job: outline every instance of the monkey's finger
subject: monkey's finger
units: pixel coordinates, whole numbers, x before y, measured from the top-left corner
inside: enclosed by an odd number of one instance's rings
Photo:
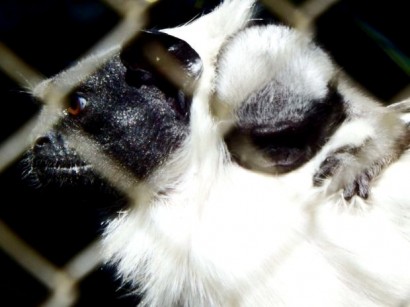
[[[369,195],[370,187],[370,183],[372,179],[372,175],[371,177],[368,172],[364,172],[358,176],[356,180],[358,188],[357,195],[364,199],[367,199]]]
[[[348,201],[352,199],[353,196],[357,194],[359,188],[358,187],[357,181],[354,181],[346,185],[343,191],[343,195],[344,199]]]
[[[321,186],[326,178],[327,178],[335,174],[336,170],[340,167],[340,159],[337,158],[333,156],[329,156],[320,164],[319,169],[314,175],[313,178],[313,185],[316,186]]]

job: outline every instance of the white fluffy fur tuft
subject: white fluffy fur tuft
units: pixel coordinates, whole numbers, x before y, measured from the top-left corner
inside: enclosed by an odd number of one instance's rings
[[[293,84],[293,90],[302,93],[308,98],[321,98],[326,95],[328,82],[335,73],[335,69],[323,51],[314,46],[309,38],[284,26],[270,25],[266,26],[257,26],[249,28],[236,35],[223,50],[224,55],[220,59],[219,66],[220,71],[217,90],[219,101],[234,104],[230,107],[236,107],[253,93],[258,91],[272,80],[279,80],[284,84]],[[252,78],[237,79],[237,75],[252,76]]]

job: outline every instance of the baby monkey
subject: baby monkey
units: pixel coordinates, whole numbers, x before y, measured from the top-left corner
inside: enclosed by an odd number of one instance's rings
[[[320,187],[328,177],[332,177],[328,188],[329,194],[343,188],[343,197],[348,200],[357,195],[366,199],[369,195],[371,181],[388,165],[397,159],[409,145],[410,137],[408,126],[400,118],[394,107],[386,108],[380,103],[366,96],[348,84],[342,73],[332,62],[328,55],[307,36],[284,26],[270,25],[249,27],[230,39],[221,52],[218,62],[218,75],[216,85],[216,101],[214,105],[214,113],[222,120],[229,150],[235,160],[243,166],[253,170],[275,174],[287,173],[303,165],[324,148],[323,158],[313,177],[313,184]]]

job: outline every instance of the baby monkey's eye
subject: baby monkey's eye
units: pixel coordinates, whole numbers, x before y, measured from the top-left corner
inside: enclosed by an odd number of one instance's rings
[[[84,98],[81,94],[75,93],[69,97],[69,106],[67,110],[70,115],[76,116],[80,114],[86,107],[88,102],[86,98]]]

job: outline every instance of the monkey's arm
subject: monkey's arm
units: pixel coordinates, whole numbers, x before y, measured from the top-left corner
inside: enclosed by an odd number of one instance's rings
[[[410,100],[402,102],[396,103],[389,106],[383,110],[360,116],[340,128],[338,135],[335,136],[336,142],[341,142],[335,149],[330,150],[320,165],[313,178],[313,184],[320,187],[328,177],[330,181],[327,192],[332,193],[342,189],[344,198],[348,200],[357,195],[366,199],[369,195],[372,182],[386,167],[398,159],[410,146],[410,128],[409,124],[405,122],[404,112],[409,112],[410,108]],[[345,145],[339,140],[346,140]]]

